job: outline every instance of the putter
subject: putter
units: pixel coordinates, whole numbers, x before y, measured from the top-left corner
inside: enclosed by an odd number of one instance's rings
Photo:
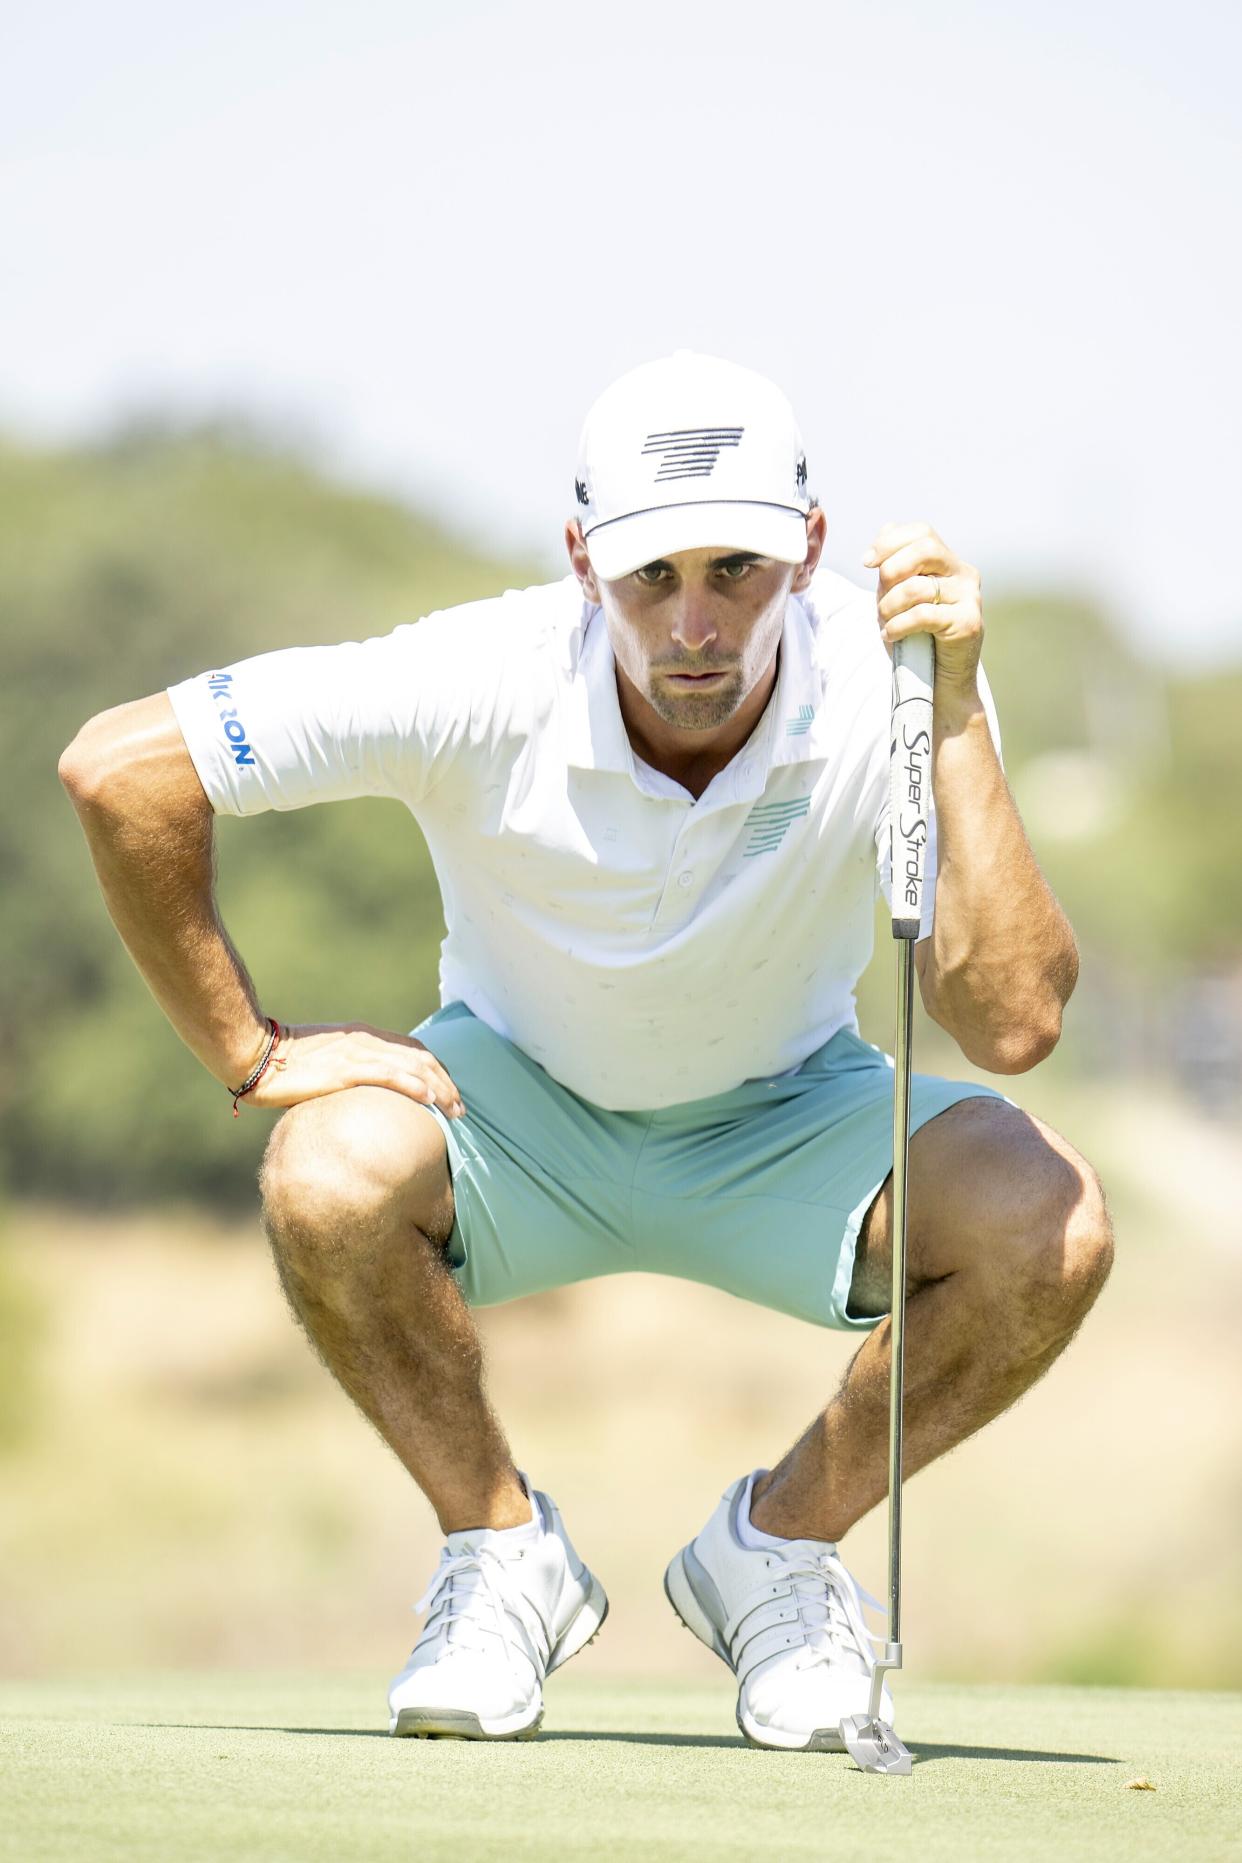
[[[875,1663],[867,1713],[846,1717],[840,1726],[844,1746],[863,1772],[910,1775],[912,1754],[879,1714],[884,1673],[902,1668],[900,1585],[908,1152],[913,1000],[913,951],[920,924],[931,779],[934,644],[931,635],[920,632],[894,645],[890,753],[890,797],[893,913],[892,930],[898,955],[894,1092],[889,1477],[888,1483],[889,1621],[884,1656]]]

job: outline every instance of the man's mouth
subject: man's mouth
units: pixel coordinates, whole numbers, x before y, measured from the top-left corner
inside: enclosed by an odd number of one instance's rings
[[[728,676],[728,669],[716,669],[699,673],[672,673],[664,675],[672,685],[685,689],[694,689],[707,686]]]

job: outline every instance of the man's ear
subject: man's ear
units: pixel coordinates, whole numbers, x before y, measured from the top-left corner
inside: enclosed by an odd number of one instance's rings
[[[814,505],[806,517],[808,550],[804,562],[797,566],[791,588],[791,593],[801,593],[809,586],[821,557],[827,534],[826,517],[822,507]]]
[[[565,539],[572,569],[580,583],[585,598],[594,605],[602,606],[599,590],[579,521],[575,517],[566,521]]]

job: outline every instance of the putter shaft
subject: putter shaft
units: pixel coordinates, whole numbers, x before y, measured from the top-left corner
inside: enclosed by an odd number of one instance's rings
[[[910,1776],[913,1756],[880,1715],[884,1674],[902,1667],[900,1597],[904,1396],[904,1333],[907,1269],[907,1187],[911,1096],[914,946],[919,935],[930,809],[935,649],[931,635],[920,632],[896,643],[893,652],[893,696],[889,762],[894,938],[898,945],[896,1024],[894,1061],[892,1201],[892,1291],[890,1321],[889,1538],[889,1622],[883,1658],[874,1662],[867,1715],[846,1716],[840,1727],[845,1744],[863,1770]]]
[[[913,938],[899,939],[893,1155],[889,1504],[889,1641],[899,1646],[901,1639],[900,1600],[904,1369],[904,1327],[906,1290],[907,1178],[909,1138],[913,997]]]
[[[892,1263],[888,1517],[889,1605],[888,1637],[883,1658],[877,1660],[873,1672],[868,1711],[871,1721],[878,1720],[885,1673],[902,1668],[900,1593],[902,1507],[902,1458],[904,1390],[904,1329],[906,1282],[907,1187],[913,1003],[913,937],[898,939],[892,1186]]]

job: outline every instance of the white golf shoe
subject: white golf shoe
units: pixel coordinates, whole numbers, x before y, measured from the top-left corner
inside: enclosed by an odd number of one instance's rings
[[[471,1739],[517,1739],[534,1737],[543,1719],[543,1679],[593,1639],[608,1612],[603,1588],[574,1552],[554,1503],[522,1478],[534,1512],[530,1524],[504,1530],[478,1529],[449,1533],[433,1581],[415,1609],[428,1615],[408,1662],[389,1689],[390,1733],[402,1736],[447,1736]]]
[[[861,1602],[883,1608],[859,1587],[840,1559],[834,1543],[805,1539],[784,1541],[752,1527],[748,1508],[757,1471],[733,1483],[703,1530],[673,1558],[665,1574],[665,1591],[679,1619],[730,1666],[739,1679],[737,1723],[749,1743],[768,1748],[843,1751],[842,1718],[867,1711],[879,1636],[866,1629]],[[891,1721],[893,1709],[889,1689],[883,1687],[879,1714]]]

